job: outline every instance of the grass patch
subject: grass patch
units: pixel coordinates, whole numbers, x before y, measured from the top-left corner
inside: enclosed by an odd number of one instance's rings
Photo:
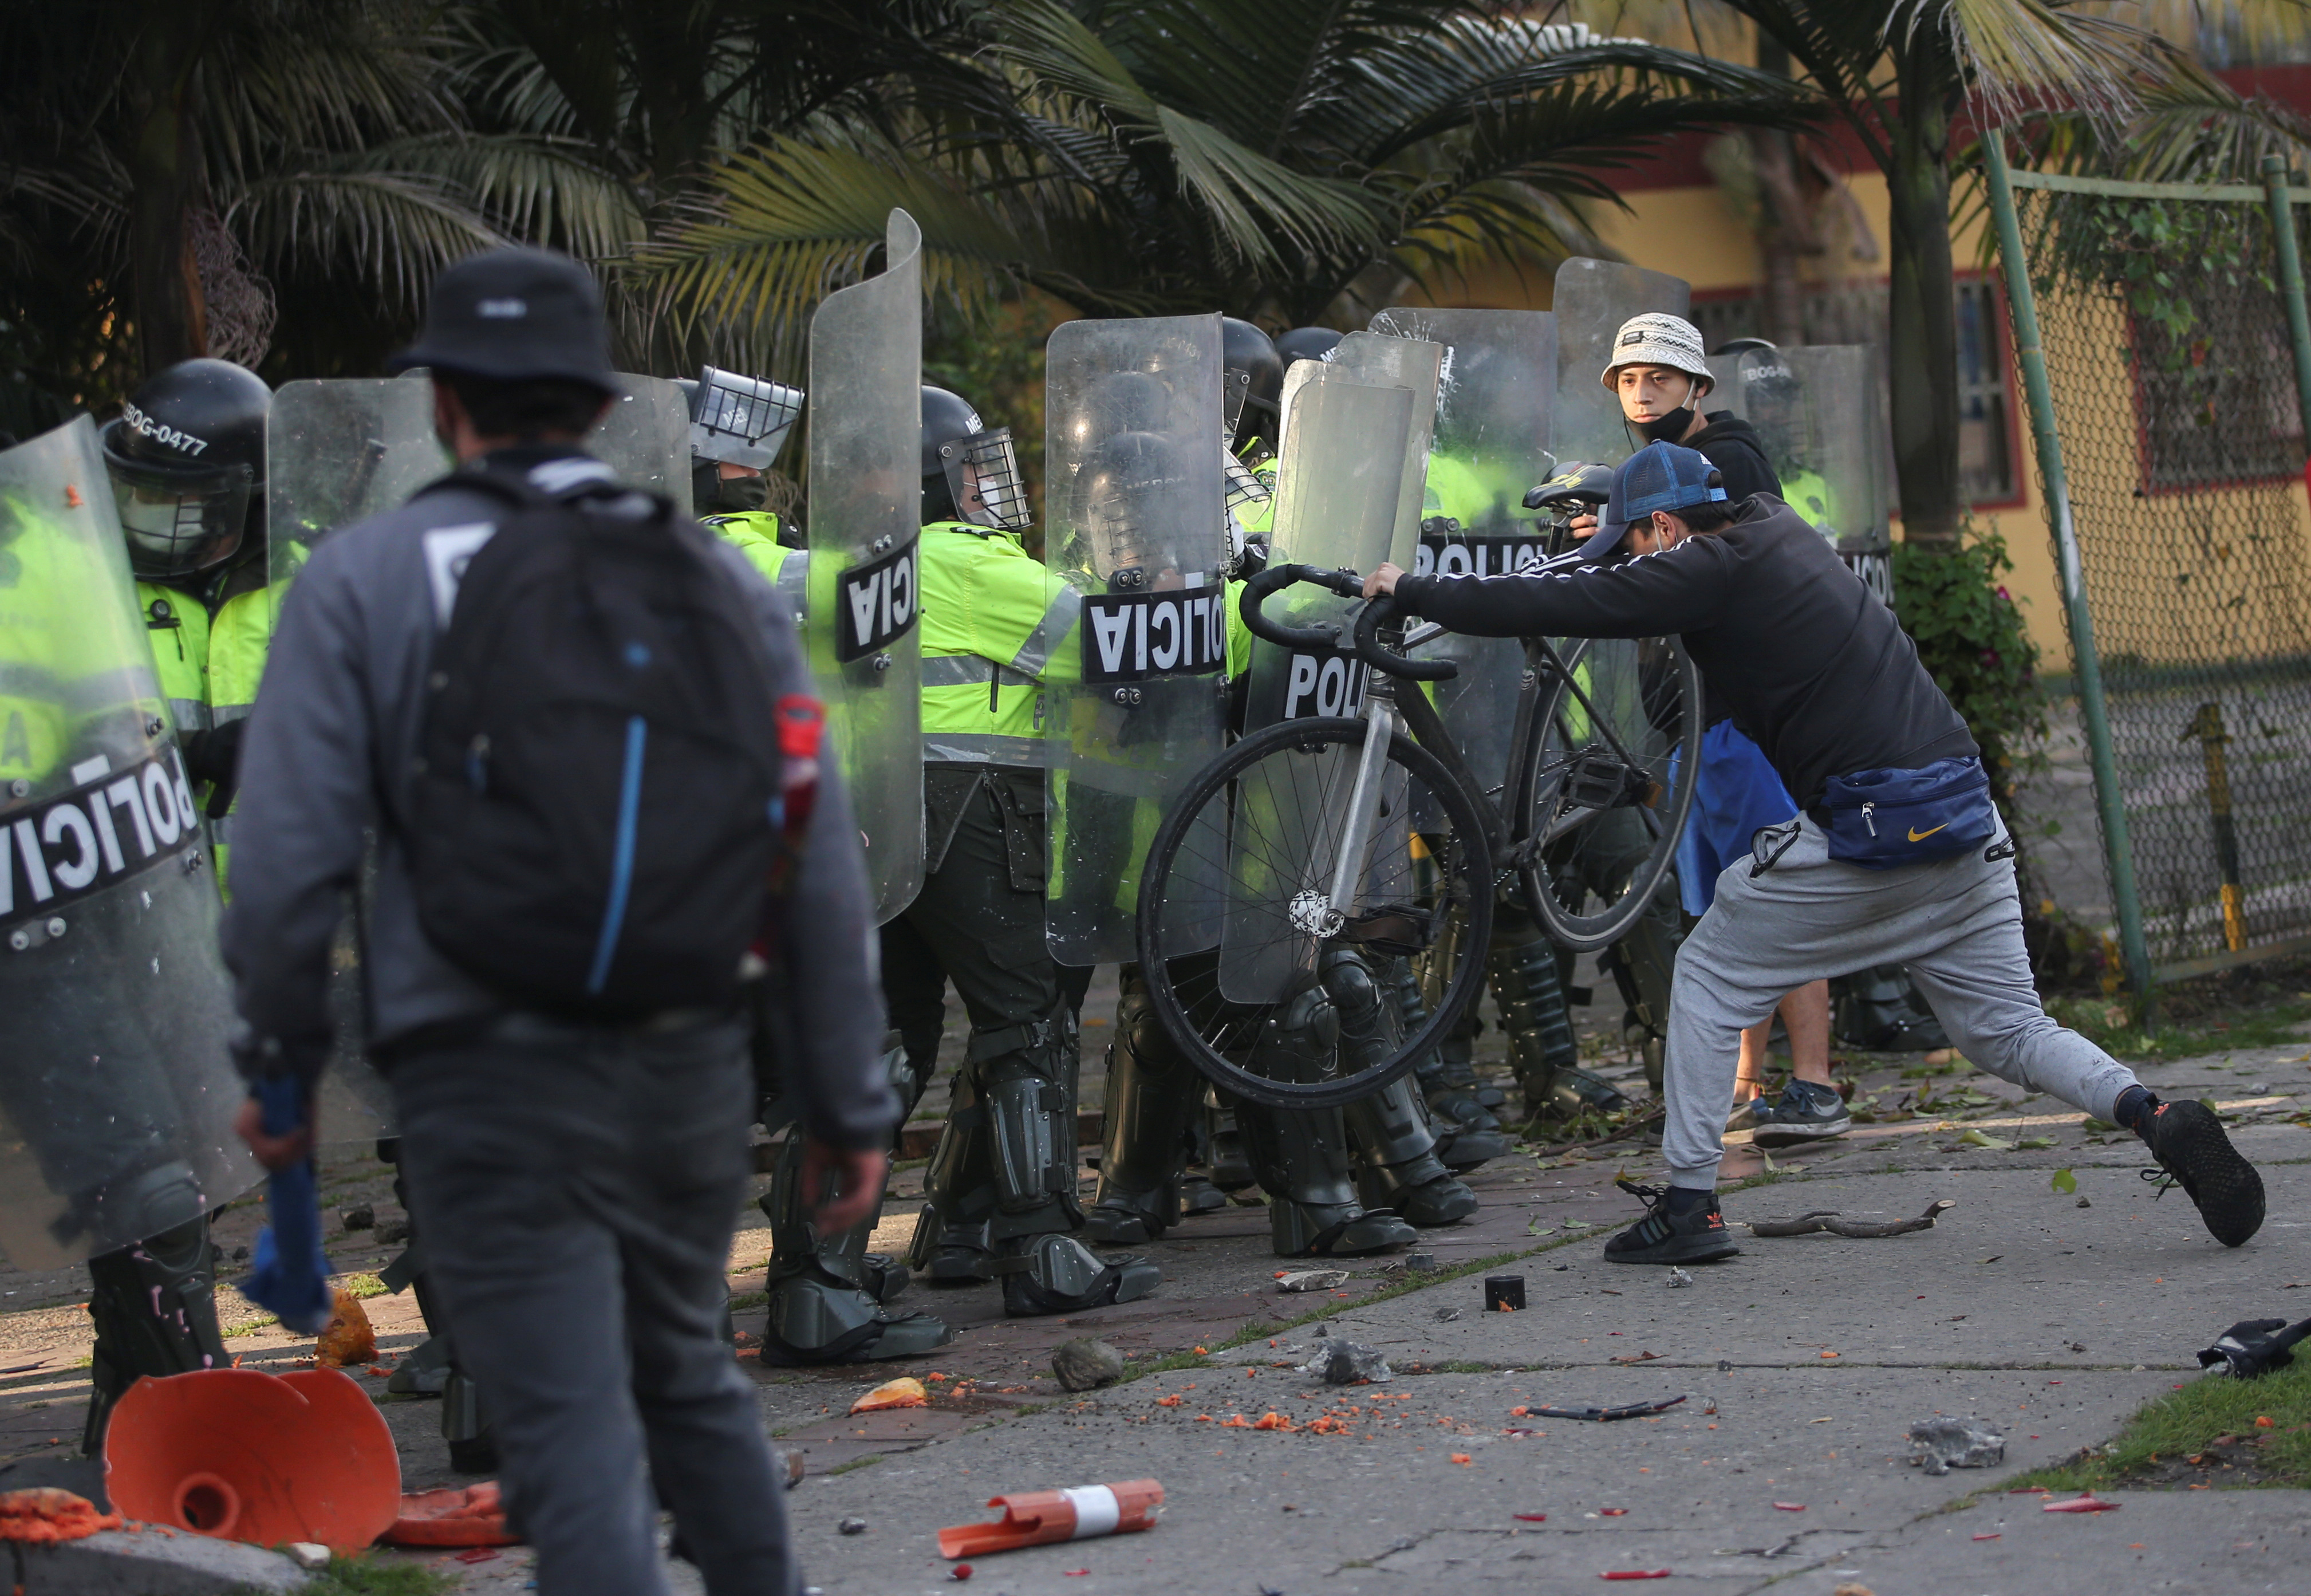
[[[878,1464],[885,1460],[885,1453],[868,1453],[834,1466],[824,1471],[827,1477],[838,1476]]]
[[[2293,1486],[2311,1485],[2311,1362],[2300,1364],[2254,1381],[2203,1375],[2148,1405],[2132,1417],[2109,1446],[2063,1463],[2034,1471],[2011,1483],[2015,1488],[2040,1486],[2056,1489],[2097,1489],[2124,1485],[2226,1484]]]
[[[221,1331],[222,1338],[230,1339],[249,1336],[278,1324],[278,1316],[270,1314],[260,1314],[222,1327]]]
[[[305,1590],[318,1596],[441,1596],[456,1589],[456,1582],[445,1574],[420,1563],[375,1563],[363,1555],[335,1557],[321,1569],[315,1572]]]
[[[2251,995],[2227,1004],[2192,1002],[2192,995],[2162,992],[2158,1026],[2146,1030],[2134,1016],[2129,1005],[2117,999],[2056,997],[2046,1004],[2050,1015],[2118,1057],[2155,1060],[2187,1058],[2238,1050],[2301,1044],[2307,1040],[2292,1028],[2311,1016],[2311,1003],[2298,997],[2257,1005]]]
[[[391,1294],[378,1274],[364,1272],[342,1277],[336,1284],[355,1299],[365,1299]]]
[[[753,1292],[731,1296],[727,1304],[729,1310],[735,1312],[765,1306],[768,1299],[768,1292]]]

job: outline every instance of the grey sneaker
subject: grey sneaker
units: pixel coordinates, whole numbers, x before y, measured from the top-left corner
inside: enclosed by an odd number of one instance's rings
[[[1769,1148],[1799,1145],[1840,1136],[1851,1129],[1852,1118],[1836,1088],[1794,1079],[1787,1084],[1778,1100],[1769,1103],[1758,1099],[1754,1105],[1755,1128],[1752,1140],[1758,1146]]]

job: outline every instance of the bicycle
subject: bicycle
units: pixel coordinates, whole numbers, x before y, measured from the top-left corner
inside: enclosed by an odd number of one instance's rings
[[[1699,673],[1678,640],[1522,640],[1527,657],[1504,788],[1485,792],[1425,693],[1397,688],[1451,678],[1452,664],[1408,657],[1445,632],[1433,624],[1404,630],[1391,596],[1362,605],[1352,625],[1286,626],[1262,613],[1269,597],[1302,582],[1354,599],[1363,591],[1359,573],[1279,563],[1246,583],[1240,610],[1252,633],[1287,650],[1356,661],[1367,672],[1360,713],[1283,721],[1242,737],[1190,782],[1153,837],[1138,903],[1138,946],[1156,1012],[1173,1041],[1215,1085],[1268,1107],[1336,1107],[1385,1088],[1443,1039],[1478,990],[1496,898],[1513,893],[1561,946],[1583,952],[1605,946],[1628,929],[1661,887],[1692,802],[1703,727]],[[1217,907],[1186,916],[1165,905],[1189,900]],[[1542,573],[1578,563],[1578,552],[1541,562]],[[1408,986],[1410,964],[1424,959],[1427,980]],[[1328,1007],[1332,1017],[1309,1025],[1294,1017]],[[1531,504],[1563,510],[1586,502],[1576,497]]]

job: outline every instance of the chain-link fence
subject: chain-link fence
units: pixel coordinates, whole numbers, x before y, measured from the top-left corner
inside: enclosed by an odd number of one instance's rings
[[[2280,249],[2263,190],[2081,182],[2013,173],[2013,218],[2028,268],[2029,295],[2016,294],[2017,349],[2028,355],[2026,314],[2035,306],[2051,415],[2036,410],[2042,488],[2066,486],[2089,636],[2073,597],[2067,612],[2083,690],[2091,657],[2098,656],[2102,705],[2081,694],[2089,738],[2106,727],[2106,764],[2097,775],[2113,901],[2142,982],[2225,963],[2311,934],[2311,536],[2305,500],[2306,446],[2293,327],[2283,293],[2292,262]],[[2049,517],[2064,564],[2058,490],[2047,492]],[[2045,431],[2050,423],[2060,443],[2051,472]]]

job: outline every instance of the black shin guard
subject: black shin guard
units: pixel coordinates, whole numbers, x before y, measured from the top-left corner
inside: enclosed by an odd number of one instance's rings
[[[113,1406],[135,1380],[229,1365],[231,1360],[222,1347],[214,1301],[215,1252],[205,1215],[127,1247],[90,1259],[90,1311],[95,1334],[91,1378],[92,1394],[82,1443],[86,1455],[99,1457]]]

